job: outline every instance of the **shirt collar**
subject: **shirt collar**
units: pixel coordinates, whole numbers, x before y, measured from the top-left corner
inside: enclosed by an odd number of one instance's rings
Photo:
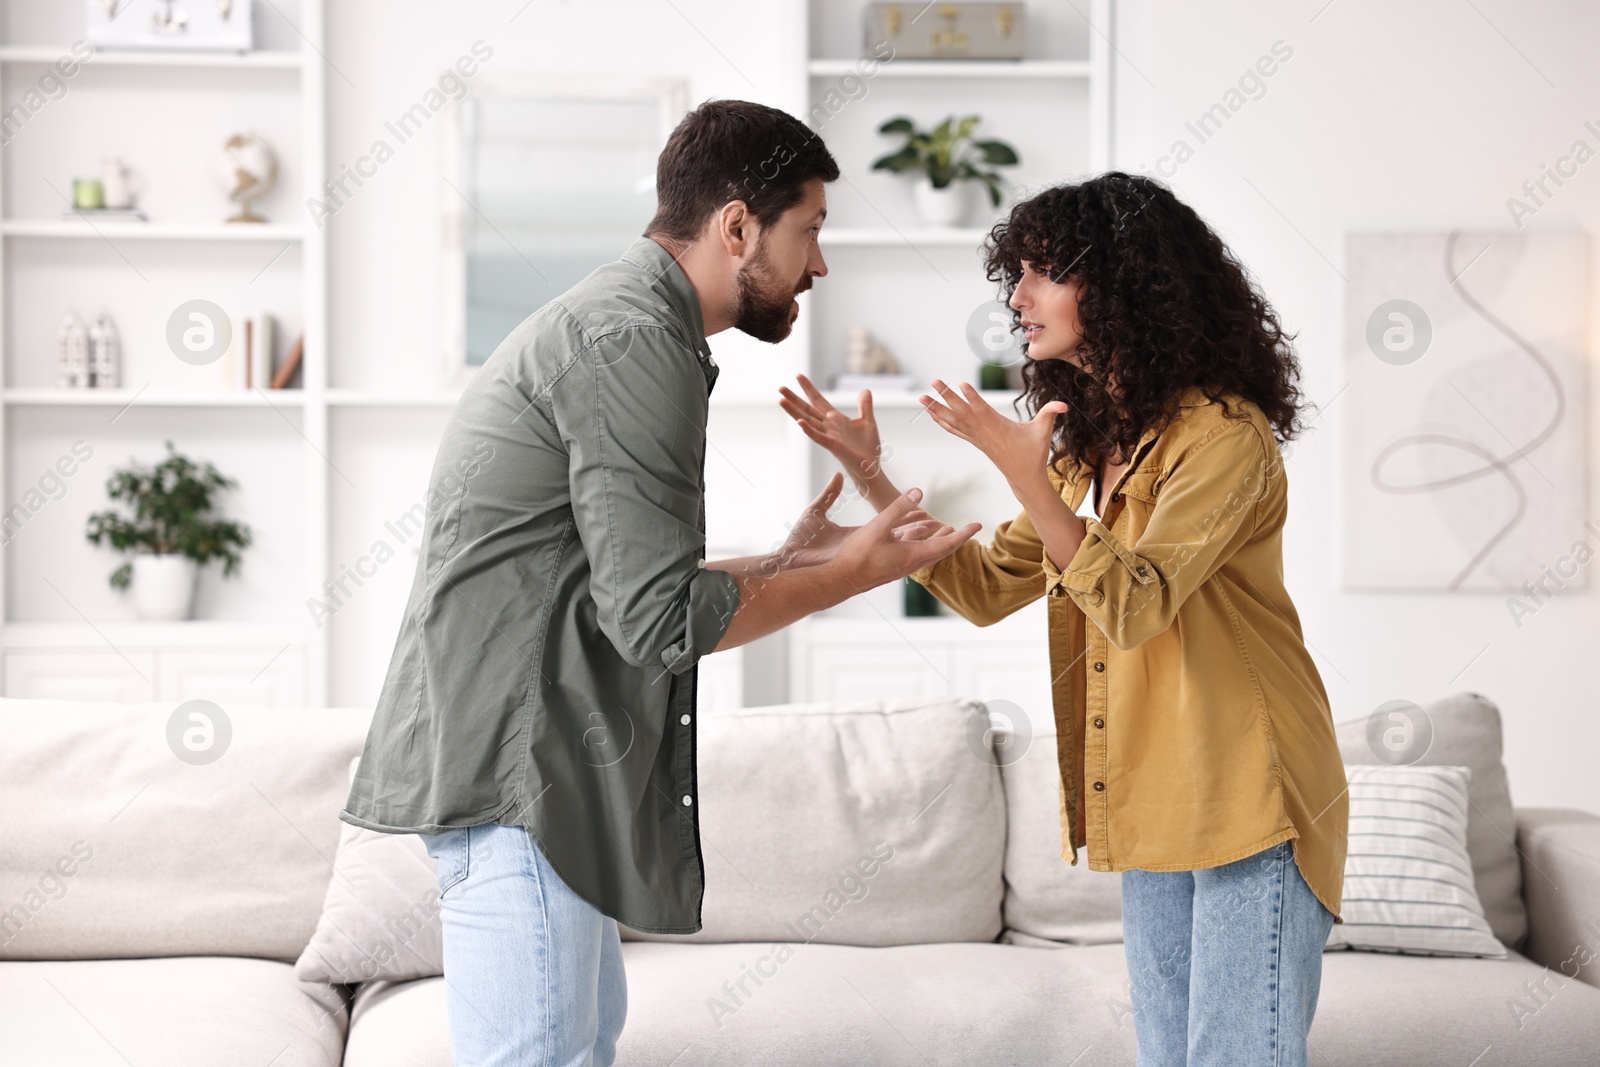
[[[1076,493],[1080,487],[1086,493],[1090,481],[1096,471],[1089,464],[1080,462],[1063,474],[1066,484],[1074,490],[1073,504],[1075,508],[1083,498]],[[1212,402],[1206,394],[1204,388],[1198,385],[1189,385],[1180,390],[1178,408],[1183,409],[1204,406]],[[1159,434],[1158,429],[1150,428],[1144,432],[1135,448],[1131,462],[1117,482],[1118,488],[1126,476],[1140,462]]]
[[[711,349],[704,335],[704,325],[699,299],[690,280],[671,254],[651,237],[639,237],[628,249],[620,259],[649,273],[653,286],[665,295],[670,306],[680,317],[688,329],[691,343],[700,357],[714,369],[717,365],[711,357]]]

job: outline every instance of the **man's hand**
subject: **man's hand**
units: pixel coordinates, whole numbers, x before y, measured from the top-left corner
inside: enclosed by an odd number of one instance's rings
[[[853,533],[862,528],[840,526],[831,520],[827,513],[837,500],[844,485],[843,475],[835,472],[821,492],[804,510],[777,555],[776,566],[813,567],[831,561]],[[935,536],[952,532],[951,527],[936,520],[920,509],[912,508],[903,515],[891,531],[893,539],[904,542],[922,541]]]
[[[807,615],[834,606],[863,591],[899,579],[952,553],[982,527],[974,522],[957,530],[930,518],[917,507],[922,492],[915,488],[891,501],[867,524],[852,528],[837,527],[826,519],[827,506],[836,498],[843,481],[837,472],[806,512],[823,523],[813,542],[815,554],[829,556],[820,564],[794,566],[798,554],[784,567],[778,554],[707,565],[732,572],[739,587],[739,603],[715,650],[737,647],[774,632]]]
[[[958,529],[930,520],[917,520],[911,517],[919,513],[921,489],[913,488],[902,494],[864,525],[853,529],[838,548],[834,561],[842,576],[859,591],[900,579],[952,553],[981,529],[981,523],[970,523]],[[926,532],[927,523],[936,525],[939,532]],[[910,526],[914,532],[901,533],[901,526]]]

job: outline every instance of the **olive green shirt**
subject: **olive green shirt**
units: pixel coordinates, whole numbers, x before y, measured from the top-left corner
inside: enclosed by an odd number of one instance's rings
[[[704,466],[709,395],[717,377],[692,284],[670,255],[650,238],[639,238],[626,252],[524,320],[487,358],[450,416],[434,464],[417,573],[342,820],[377,831],[426,833],[493,822],[528,827],[562,880],[601,912],[643,932],[690,933],[700,930],[704,877],[696,806],[697,661],[720,642],[740,598],[733,574],[705,566]]]

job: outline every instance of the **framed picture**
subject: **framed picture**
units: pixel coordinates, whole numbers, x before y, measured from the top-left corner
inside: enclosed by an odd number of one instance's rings
[[[1343,404],[1344,501],[1343,587],[1366,591],[1525,594],[1529,588],[1583,588],[1585,568],[1571,566],[1574,546],[1593,537],[1585,524],[1586,347],[1588,239],[1581,231],[1527,230],[1360,233],[1348,234],[1346,250],[1345,366],[1351,395]]]

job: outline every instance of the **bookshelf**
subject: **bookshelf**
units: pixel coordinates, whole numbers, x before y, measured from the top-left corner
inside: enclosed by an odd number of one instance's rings
[[[889,59],[862,66],[862,4],[856,0],[808,0],[803,17],[800,105],[839,161],[844,175],[829,190],[829,218],[819,237],[831,273],[807,294],[805,371],[841,410],[854,412],[855,395],[831,391],[851,326],[864,325],[890,348],[919,385],[906,392],[873,394],[888,455],[884,466],[900,487],[922,486],[935,513],[950,522],[982,521],[982,540],[1020,507],[980,453],[938,427],[916,401],[932,378],[976,383],[979,359],[967,342],[969,319],[996,296],[978,254],[990,227],[1017,201],[1044,187],[1086,176],[1110,166],[1112,0],[1079,4],[1056,0],[1027,2],[1027,52],[1017,61]],[[876,131],[885,120],[904,114],[926,128],[949,114],[982,116],[977,132],[1015,145],[1022,162],[1006,169],[1007,197],[998,209],[977,195],[967,226],[930,229],[915,212],[907,177],[872,171],[871,163],[898,143]],[[905,649],[905,639],[894,629],[909,621],[901,613],[898,586],[888,586],[856,598],[791,633],[792,692],[807,695],[830,690],[806,666],[823,661],[805,651],[831,625],[878,625],[882,640]],[[796,469],[810,499],[834,469],[832,458],[806,443]],[[986,389],[983,399],[1012,417],[1015,392]],[[862,521],[871,514],[859,501],[844,512],[844,521]]]
[[[257,7],[256,51],[246,54],[89,50],[81,6],[5,0],[0,5],[0,91],[16,101],[64,58],[79,60],[64,89],[5,132],[0,165],[0,468],[7,525],[0,543],[0,644],[6,695],[109,695],[166,701],[211,693],[230,702],[304,705],[326,702],[328,634],[311,623],[304,601],[320,590],[328,557],[325,240],[301,207],[324,172],[325,88],[322,0],[293,0]],[[169,438],[187,455],[212,462],[241,486],[222,499],[226,515],[249,524],[255,537],[239,575],[224,580],[215,565],[202,570],[194,622],[153,623],[137,620],[130,599],[106,585],[118,558],[88,544],[83,535],[86,514],[108,506],[103,487],[110,468],[133,458],[151,462]],[[305,339],[300,389],[220,388],[215,367],[189,367],[165,349],[165,318],[184,300],[203,297],[240,313],[259,309],[275,316],[280,363],[300,333]],[[66,389],[55,386],[55,332],[69,309],[87,321],[105,309],[116,323],[122,350],[120,387]],[[224,223],[236,209],[212,180],[210,162],[228,136],[246,130],[267,139],[280,161],[276,188],[255,206],[272,221],[260,225]],[[63,217],[74,177],[98,176],[103,156],[119,156],[135,171],[137,201],[150,221]],[[52,474],[76,441],[94,454],[71,476]]]

